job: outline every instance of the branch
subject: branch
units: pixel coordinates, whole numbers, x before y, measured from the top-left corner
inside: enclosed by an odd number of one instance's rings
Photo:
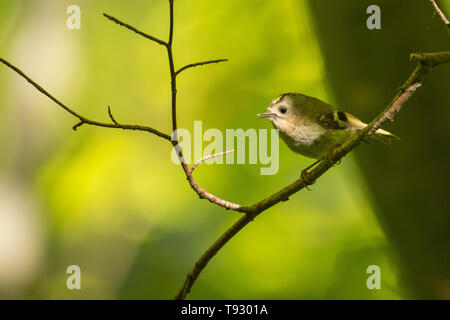
[[[227,59],[219,59],[215,60],[212,60],[201,62],[189,64],[181,68],[177,71],[176,72],[177,77],[181,72],[190,68],[206,65],[216,63],[225,62],[229,60]]]
[[[26,75],[19,69],[5,60],[0,58],[0,62],[6,65],[25,79],[39,91],[48,97],[66,111],[80,120],[73,128],[75,130],[84,124],[110,128],[117,128],[131,130],[147,131],[171,142],[177,153],[183,170],[191,187],[201,199],[206,199],[217,205],[234,211],[247,213],[233,225],[202,255],[188,275],[182,287],[175,298],[184,299],[201,272],[218,251],[244,227],[261,213],[282,201],[286,201],[290,196],[313,183],[321,176],[361,143],[387,120],[393,120],[395,115],[420,86],[423,76],[432,68],[445,63],[450,63],[450,52],[411,54],[411,60],[418,62],[418,66],[407,80],[389,106],[372,121],[351,140],[334,150],[327,158],[323,160],[311,171],[278,192],[250,206],[242,206],[217,197],[198,186],[192,174],[195,168],[203,161],[223,154],[212,155],[202,158],[190,168],[185,161],[178,142],[177,131],[176,99],[177,93],[176,76],[188,68],[225,61],[225,59],[208,61],[190,64],[175,71],[173,52],[174,15],[173,0],[169,0],[170,8],[170,21],[169,40],[166,42],[142,32],[131,26],[105,14],[104,16],[113,21],[140,35],[166,47],[168,56],[171,81],[171,112],[173,133],[172,137],[153,128],[137,125],[119,125],[112,115],[110,108],[108,106],[108,114],[113,123],[104,123],[91,120],[77,113],[54,97]]]
[[[419,62],[427,66],[432,67],[436,66],[436,65],[448,63],[448,52],[436,52],[434,53],[414,53],[410,55],[410,60]]]
[[[75,131],[85,123],[84,121],[81,121],[79,122],[72,127],[73,130]]]
[[[161,45],[165,46],[169,45],[166,42],[155,37],[145,33],[128,24],[121,21],[105,13],[102,14],[108,19],[132,31],[144,37]]]
[[[199,187],[192,174],[187,164],[184,159],[181,149],[178,144],[177,128],[177,85],[176,81],[177,73],[175,70],[174,60],[172,47],[173,43],[174,23],[174,0],[169,0],[170,10],[170,19],[169,40],[166,47],[168,56],[171,81],[171,105],[172,127],[173,131],[172,138],[172,144],[176,151],[182,167],[191,188],[196,192],[200,199],[206,199],[215,204],[226,209],[237,211],[242,207],[239,205],[220,198],[208,192],[204,188]]]
[[[108,114],[110,118],[114,124],[118,125],[117,121],[115,119],[112,114],[110,107],[108,105]]]
[[[208,192],[204,188],[199,187],[192,174],[192,172],[198,164],[194,164],[193,169],[190,169],[184,159],[181,151],[177,141],[173,141],[172,143],[176,151],[181,164],[183,170],[185,174],[189,184],[192,189],[196,192],[200,199],[206,199],[215,204],[228,210],[240,211],[241,205],[222,199]]]
[[[190,172],[192,174],[196,167],[203,162],[208,160],[211,159],[218,157],[234,152],[234,149],[214,154],[209,155],[204,157],[199,160],[191,167]]]
[[[177,93],[176,78],[176,73],[174,63],[173,52],[172,47],[173,43],[174,21],[174,0],[169,0],[170,10],[170,19],[169,36],[169,40],[167,46],[166,45],[167,50],[171,80],[171,108],[172,124],[173,136],[172,140],[176,143],[178,143],[178,139],[176,130],[177,130],[176,100]],[[182,155],[180,150],[178,155]]]
[[[382,124],[388,120],[392,122],[394,120],[394,116],[400,111],[402,107],[406,102],[416,91],[421,86],[421,82],[416,82],[406,89],[404,91],[394,102],[388,110],[382,114],[382,116],[377,120],[375,122],[368,132],[368,136],[369,135],[375,134],[377,130],[381,127]]]
[[[144,33],[129,25],[111,16],[104,14],[105,17],[134,32],[160,44],[165,46],[167,51],[171,81],[171,109],[172,127],[173,133],[170,139],[174,148],[175,148],[183,170],[191,188],[196,192],[200,199],[206,199],[213,203],[226,209],[239,210],[241,206],[237,204],[224,200],[208,192],[204,189],[198,186],[192,174],[191,170],[185,161],[181,149],[178,145],[177,127],[177,89],[176,78],[179,73],[189,68],[197,66],[225,61],[225,59],[196,63],[183,67],[177,71],[175,71],[175,67],[173,53],[174,15],[174,0],[169,0],[169,14],[170,18],[169,25],[169,40],[166,42]]]
[[[436,0],[430,0],[430,1],[434,7],[434,8],[436,12],[440,17],[444,23],[448,27],[450,28],[450,23],[448,19],[446,17],[442,11],[438,6],[435,1]]]
[[[440,53],[414,54],[410,55],[412,60],[418,60],[419,64],[402,87],[388,107],[369,123],[367,127],[360,131],[356,137],[334,150],[330,156],[321,161],[313,170],[307,173],[302,177],[276,193],[248,207],[242,206],[236,210],[247,214],[242,217],[234,224],[218,239],[213,243],[197,261],[192,269],[188,274],[181,288],[174,299],[185,299],[192,287],[198,277],[207,264],[226,243],[232,239],[237,233],[260,214],[280,202],[284,201],[292,195],[313,183],[351,151],[362,143],[369,135],[374,133],[381,125],[389,119],[393,119],[396,114],[401,110],[401,108],[421,85],[422,78],[426,75],[431,68],[443,64],[450,63],[450,52],[442,52]]]
[[[174,21],[174,0],[169,0],[170,21],[169,32],[169,38],[168,42],[163,41],[145,33],[140,31],[133,27],[111,16],[104,14],[105,17],[118,24],[140,35],[166,47],[169,63],[171,82],[171,105],[172,127],[173,133],[171,138],[172,144],[176,151],[182,167],[189,183],[192,189],[196,192],[200,199],[208,199],[209,201],[227,209],[238,210],[241,206],[222,199],[208,192],[204,188],[199,187],[192,175],[192,171],[185,162],[181,149],[178,145],[177,126],[177,104],[177,89],[176,78],[179,73],[189,68],[197,66],[225,61],[225,59],[196,63],[188,65],[176,71],[174,62],[172,45],[173,47]]]
[[[113,124],[100,122],[89,119],[77,113],[49,93],[43,88],[35,82],[22,71],[17,67],[13,65],[4,59],[0,58],[0,62],[7,66],[29,82],[33,86],[39,91],[57,104],[66,111],[81,121],[72,128],[75,130],[84,124],[87,124],[95,126],[110,128],[117,128],[127,130],[145,131],[156,135],[166,140],[171,141],[171,137],[170,136],[150,127],[139,125],[127,125],[129,124],[120,125],[116,123]]]

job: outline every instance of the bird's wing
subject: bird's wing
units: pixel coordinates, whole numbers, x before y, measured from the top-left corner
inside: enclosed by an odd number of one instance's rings
[[[354,129],[359,130],[364,128],[368,125],[349,113],[340,111],[333,111],[335,112],[323,114],[319,117],[319,121],[325,128],[334,129]],[[400,138],[395,135],[389,132],[382,129],[378,129],[372,137],[380,140],[385,143],[389,144],[393,140],[397,140]]]
[[[323,114],[319,117],[319,121],[324,127],[332,129],[345,129],[349,128],[362,129],[367,125],[357,118],[350,114],[346,112],[338,111],[337,110],[330,113]]]

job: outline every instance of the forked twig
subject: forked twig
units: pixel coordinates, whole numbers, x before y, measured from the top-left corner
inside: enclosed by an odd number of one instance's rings
[[[192,174],[194,170],[195,170],[198,165],[205,161],[228,154],[234,152],[234,149],[230,150],[214,154],[209,155],[202,158],[196,162],[194,164],[191,168],[190,170],[190,174]]]
[[[171,141],[171,137],[167,134],[160,132],[160,131],[150,127],[140,125],[118,124],[112,123],[107,123],[91,120],[79,114],[56,98],[34,81],[22,71],[17,67],[0,57],[0,63],[2,63],[14,71],[29,82],[33,86],[39,91],[57,104],[66,111],[81,121],[72,128],[75,130],[84,124],[87,124],[95,126],[110,128],[115,128],[127,130],[144,131],[154,134],[166,140]]]
[[[80,121],[72,128],[75,130],[84,124],[110,128],[144,131],[154,134],[170,142],[176,151],[184,172],[191,187],[201,199],[206,199],[221,207],[246,214],[242,217],[225,232],[217,241],[213,243],[199,259],[187,276],[175,299],[185,299],[195,281],[207,264],[224,245],[257,216],[266,210],[279,203],[285,201],[292,195],[311,184],[310,181],[315,181],[351,151],[365,141],[367,136],[374,133],[385,121],[392,120],[402,107],[416,91],[420,86],[425,75],[432,68],[442,64],[450,63],[450,52],[411,54],[411,60],[417,61],[418,65],[387,108],[368,124],[356,137],[334,150],[333,154],[321,162],[313,169],[305,175],[279,191],[250,206],[242,206],[217,197],[198,186],[192,174],[196,167],[204,161],[233,151],[232,150],[204,157],[198,161],[190,168],[184,159],[177,136],[177,120],[176,109],[177,85],[176,80],[178,75],[183,71],[193,67],[226,61],[226,59],[213,60],[189,64],[176,71],[172,49],[174,28],[174,15],[173,0],[169,0],[170,8],[170,19],[169,38],[167,42],[143,32],[109,15],[103,14],[106,18],[166,48],[168,56],[171,81],[171,113],[173,134],[170,136],[153,128],[139,125],[125,125],[117,123],[108,106],[108,115],[113,123],[107,123],[91,120],[79,114],[57,99],[26,75],[18,68],[0,57],[0,62],[10,68],[26,80],[38,90]],[[431,2],[437,7],[434,1]]]

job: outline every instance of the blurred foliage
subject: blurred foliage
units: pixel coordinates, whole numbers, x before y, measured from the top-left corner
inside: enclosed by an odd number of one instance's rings
[[[2,149],[0,160],[0,200],[0,235],[0,298],[101,299],[108,298],[165,299],[173,297],[196,260],[209,245],[240,216],[199,199],[190,189],[180,168],[170,161],[170,147],[166,141],[144,133],[119,131],[85,126],[74,132],[71,128],[77,121],[6,68],[0,68],[0,142]],[[359,164],[351,154],[315,184],[311,192],[303,191],[265,213],[248,226],[213,259],[195,284],[190,299],[348,299],[396,299],[411,296],[398,283],[398,259],[387,242],[374,214],[378,206]],[[0,4],[0,55],[20,67],[36,81],[74,109],[91,118],[106,121],[108,104],[119,122],[149,125],[170,133],[169,86],[168,62],[164,49],[106,20],[101,14],[105,12],[164,40],[168,33],[168,4],[166,0],[134,1],[132,5],[118,0],[78,1],[82,16],[81,30],[68,30],[66,8],[73,2],[44,0],[22,1],[2,0]],[[255,118],[273,98],[282,92],[298,91],[336,103],[326,84],[324,63],[307,1],[246,1],[230,0],[224,2],[175,0],[175,57],[177,66],[197,61],[219,58],[231,59],[225,64],[207,66],[183,73],[179,79],[178,126],[191,130],[195,120],[203,120],[203,128],[270,128],[269,123]],[[259,176],[260,165],[202,165],[195,172],[196,180],[208,190],[228,200],[248,205],[278,190],[298,177],[301,170],[312,161],[294,154],[280,142],[280,171],[274,176]],[[82,291],[66,289],[66,267],[72,264],[80,265],[82,272]],[[382,271],[382,290],[367,290],[366,267],[379,264]],[[392,152],[398,145],[376,147],[384,154]],[[402,81],[406,72],[394,76]],[[363,18],[357,28],[366,28]],[[372,146],[358,152],[367,152]]]
[[[410,296],[417,298],[450,298],[450,230],[449,200],[450,178],[448,167],[450,160],[450,110],[446,106],[450,100],[449,85],[450,67],[444,66],[432,71],[424,80],[424,85],[397,117],[394,123],[387,127],[402,138],[388,153],[380,144],[355,152],[376,205],[376,214],[391,244],[399,254],[403,284],[407,286]],[[385,0],[371,1],[370,4],[378,4],[382,11],[382,28],[373,32],[358,26],[365,21],[363,13],[369,2],[354,0],[347,0],[348,6],[343,6],[332,0],[310,1],[315,24],[327,71],[327,78],[339,105],[364,118],[371,118],[392,99],[397,88],[404,82],[415,67],[408,59],[410,52],[450,51],[450,29],[446,28],[429,1]],[[445,12],[450,13],[450,1],[437,1]],[[336,26],[332,29],[328,28],[331,20]]]

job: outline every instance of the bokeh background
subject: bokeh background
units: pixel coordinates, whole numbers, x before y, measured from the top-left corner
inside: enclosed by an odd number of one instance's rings
[[[170,299],[175,295],[198,256],[240,216],[199,200],[186,183],[182,170],[170,161],[170,144],[149,134],[84,126],[75,132],[71,128],[77,121],[3,65],[0,68],[0,298],[51,299]],[[450,66],[433,70],[418,93],[388,128],[403,139],[389,146],[375,143],[360,147],[320,179],[310,191],[303,191],[261,215],[220,251],[197,280],[189,299],[356,299],[450,298],[450,244],[449,189],[450,95],[449,86]],[[179,76],[178,126],[192,130],[194,120],[203,120],[203,128],[270,128],[269,122],[255,118],[274,97],[283,92],[300,92],[326,100],[368,121],[384,108],[415,66],[408,59],[408,53],[450,50],[449,33],[427,0],[365,1],[301,0],[239,1],[175,0],[175,65],[226,57],[230,62],[191,70]],[[108,121],[106,106],[110,105],[118,122],[145,124],[170,133],[168,61],[163,48],[104,19],[103,11],[165,40],[168,33],[168,1],[105,1],[0,0],[0,56],[17,65],[41,85],[72,108],[93,119]],[[280,171],[274,176],[259,176],[260,165],[202,165],[194,173],[199,184],[222,198],[249,205],[291,183],[311,161],[292,153],[280,142]],[[377,3],[382,9],[382,30],[366,29],[366,7]],[[75,264],[82,268],[82,290],[66,289],[66,267]],[[74,3],[81,7],[81,30],[66,29],[66,8]],[[381,290],[369,290],[366,285],[368,265],[381,267]],[[442,9],[450,15],[450,1],[438,1]]]

